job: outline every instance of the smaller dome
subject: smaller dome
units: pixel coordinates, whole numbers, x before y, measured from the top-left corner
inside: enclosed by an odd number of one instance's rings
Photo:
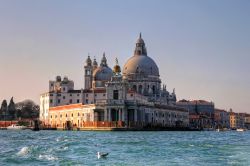
[[[110,81],[113,74],[112,69],[107,66],[99,66],[99,67],[95,69],[93,73],[93,77],[95,81]]]

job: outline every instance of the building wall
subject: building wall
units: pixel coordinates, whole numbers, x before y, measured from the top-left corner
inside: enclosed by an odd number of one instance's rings
[[[230,128],[230,122],[228,121],[230,121],[229,117],[230,119],[229,113],[227,111],[218,109],[215,109],[214,118],[215,127],[218,128]]]
[[[250,129],[250,114],[246,114],[245,119],[245,127],[248,129]]]
[[[214,127],[214,116],[215,112],[214,103],[201,100],[188,101],[186,100],[183,100],[176,102],[176,104],[179,108],[180,107],[187,109],[189,111],[189,115],[190,119],[189,118],[190,126],[190,127],[195,128],[210,128]]]
[[[49,121],[48,125],[52,126],[50,127],[65,128],[66,126],[67,121],[70,121],[72,125],[72,126],[79,127],[83,127],[83,122],[92,121],[94,121],[94,112],[95,106],[91,104],[89,105],[75,104],[73,104],[68,106],[62,107],[52,107],[50,111],[49,112]]]

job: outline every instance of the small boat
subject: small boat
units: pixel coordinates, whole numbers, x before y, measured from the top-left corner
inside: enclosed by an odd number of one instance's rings
[[[232,129],[227,128],[223,128],[223,131],[230,131]]]
[[[242,128],[237,128],[239,129],[235,129],[237,130],[235,131],[242,132],[247,130]]]
[[[7,127],[7,130],[23,130],[27,128],[26,126],[22,126],[14,124],[12,124],[12,125]]]
[[[225,128],[217,128],[216,131],[217,132],[229,131],[229,129]]]
[[[105,153],[97,152],[97,157],[98,159],[102,158],[106,158],[107,157],[109,153]]]

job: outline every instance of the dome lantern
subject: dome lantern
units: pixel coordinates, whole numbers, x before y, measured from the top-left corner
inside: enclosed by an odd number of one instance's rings
[[[147,56],[147,51],[145,45],[145,43],[141,36],[141,32],[139,36],[139,37],[136,42],[136,47],[135,48],[134,55],[142,55]]]
[[[100,66],[109,66],[107,64],[107,60],[105,55],[105,51],[103,54],[103,58],[102,58]]]

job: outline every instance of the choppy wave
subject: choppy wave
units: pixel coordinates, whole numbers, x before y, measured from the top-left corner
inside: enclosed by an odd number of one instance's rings
[[[48,160],[49,161],[58,160],[58,158],[52,155],[43,154],[45,155],[40,154],[39,157],[40,160]]]
[[[244,134],[230,131],[221,133],[215,132],[96,132],[44,131],[34,132],[30,131],[22,132],[16,132],[0,131],[0,166],[5,165],[23,165],[27,166],[54,165],[183,165],[187,166],[198,165],[250,165],[250,147],[250,131],[245,132]],[[110,152],[106,160],[97,160],[96,151]],[[34,138],[32,140],[28,139],[30,137]]]

